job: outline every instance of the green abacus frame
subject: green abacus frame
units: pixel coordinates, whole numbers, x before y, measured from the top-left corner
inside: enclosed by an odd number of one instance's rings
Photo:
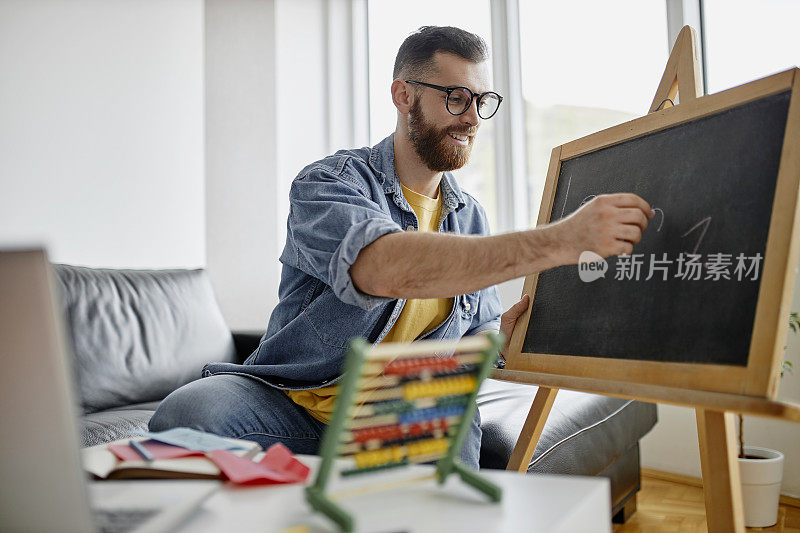
[[[335,402],[333,413],[323,438],[320,449],[321,461],[314,483],[305,489],[306,498],[312,508],[326,515],[345,532],[351,532],[355,525],[353,517],[326,495],[325,490],[341,445],[341,436],[355,406],[354,401],[362,375],[362,370],[370,350],[374,347],[361,338],[356,338],[351,341],[345,362],[344,373]],[[460,463],[457,458],[477,409],[476,402],[478,391],[483,381],[491,372],[505,338],[501,333],[487,333],[475,337],[485,337],[485,347],[474,351],[484,355],[478,369],[475,388],[471,393],[464,412],[460,416],[456,434],[452,437],[446,454],[437,461],[436,478],[441,486],[452,472],[458,474],[465,483],[484,493],[494,502],[500,502],[502,494],[501,488],[481,476],[473,470]],[[432,354],[444,346],[457,350],[465,339],[448,343],[437,341],[418,341],[413,345],[430,344]],[[397,346],[410,346],[406,342]]]

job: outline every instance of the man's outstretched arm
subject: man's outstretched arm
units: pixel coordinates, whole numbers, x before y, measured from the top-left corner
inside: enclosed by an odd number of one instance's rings
[[[401,232],[384,235],[363,249],[350,267],[350,274],[356,288],[367,294],[395,298],[443,298],[476,291],[512,279],[558,266],[577,263],[581,251],[590,250],[604,257],[631,253],[653,215],[651,208],[644,200],[633,194],[612,194],[598,196],[565,219],[543,227],[492,236],[468,236],[433,233]]]

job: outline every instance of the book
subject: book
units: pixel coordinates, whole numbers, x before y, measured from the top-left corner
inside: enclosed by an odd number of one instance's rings
[[[81,449],[81,457],[84,469],[96,479],[225,479],[221,471],[213,461],[204,454],[184,457],[165,459],[156,459],[152,461],[138,460],[120,460],[107,446],[112,445],[127,446],[130,440],[145,441],[148,437],[130,438]],[[225,438],[228,441],[241,447],[230,452],[247,459],[252,459],[263,449],[256,443],[251,441]]]

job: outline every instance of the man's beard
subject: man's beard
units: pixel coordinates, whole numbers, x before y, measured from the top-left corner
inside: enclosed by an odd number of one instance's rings
[[[413,103],[409,113],[409,137],[418,155],[430,170],[437,172],[451,171],[463,167],[469,160],[474,138],[475,128],[437,128],[433,125],[426,122],[418,100]],[[457,146],[446,139],[449,133],[464,135],[470,134],[467,147]]]

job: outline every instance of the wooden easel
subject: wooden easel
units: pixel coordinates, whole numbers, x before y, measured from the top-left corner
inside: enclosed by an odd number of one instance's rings
[[[624,398],[694,407],[696,413],[708,531],[713,532],[745,532],[744,519],[734,426],[734,413],[745,413],[800,422],[800,406],[753,396],[651,385],[585,377],[575,377],[525,370],[497,370],[492,377],[503,380],[540,385],[508,464],[507,470],[526,472],[559,388],[566,388]],[[675,107],[676,96],[680,97],[679,104],[685,105],[702,97],[703,92],[696,33],[686,25],[681,31],[673,48],[649,111],[654,114],[670,104]],[[516,333],[511,345],[521,346],[522,336]],[[530,308],[522,318],[528,323]]]

